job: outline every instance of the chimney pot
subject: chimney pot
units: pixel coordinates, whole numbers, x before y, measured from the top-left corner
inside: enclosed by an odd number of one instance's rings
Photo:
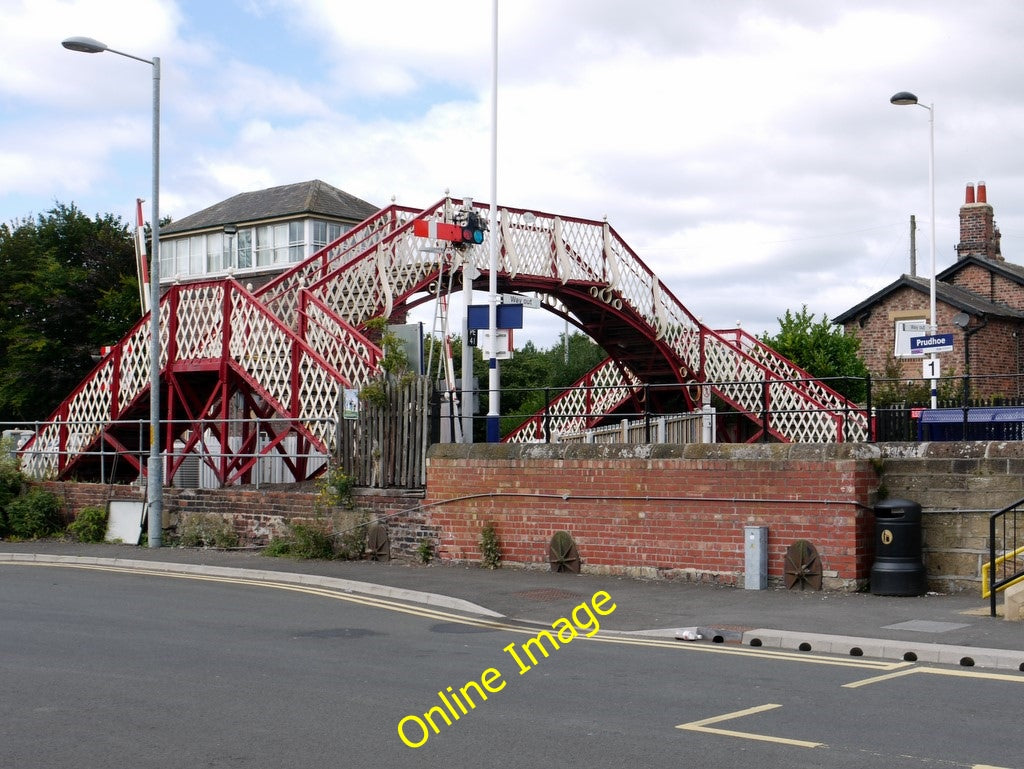
[[[977,203],[987,203],[987,196],[986,185],[984,181],[979,181],[977,187]]]
[[[975,203],[975,188],[973,183],[968,183],[966,186],[965,204],[971,204]]]

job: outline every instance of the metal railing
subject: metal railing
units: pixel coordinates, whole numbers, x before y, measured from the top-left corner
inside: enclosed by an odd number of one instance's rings
[[[502,415],[503,432],[520,442],[632,442],[639,443],[774,440],[769,431],[773,422],[784,415],[791,420],[819,410],[813,405],[777,409],[768,394],[773,382],[747,383],[764,389],[757,411],[743,412],[708,397],[716,388],[734,383],[695,383],[608,385],[589,387],[579,403],[599,407],[578,412],[562,411],[558,396],[570,388],[505,388],[502,395],[520,394],[519,402],[528,402],[531,393],[540,410]],[[872,393],[895,384],[910,386],[926,381],[868,378],[860,382],[867,397],[863,404],[851,404],[847,413],[828,409],[837,420],[837,440],[848,442],[947,440],[1024,439],[1024,420],[1001,423],[999,435],[979,432],[984,428],[973,418],[988,408],[1024,405],[1021,398],[981,399],[957,397],[940,400],[940,407],[957,410],[968,430],[955,435],[948,429],[944,437],[929,433],[919,437],[919,423],[925,404],[905,403],[873,407]],[[22,455],[23,465],[31,477],[52,477],[52,468],[64,466],[54,458],[79,455],[97,459],[101,481],[107,482],[106,470],[113,455],[131,455],[133,466],[144,467],[146,438],[150,424],[144,420],[122,420],[101,424],[91,420],[0,424],[18,448],[31,436],[37,436]],[[274,424],[278,432],[283,423],[322,423],[315,433],[333,436],[337,445],[337,418],[295,420],[263,418],[247,420],[253,425]],[[208,448],[202,449],[203,463],[214,463],[226,455],[236,458],[260,458],[275,455],[255,449],[242,453]],[[130,450],[117,449],[102,437],[116,430],[134,435]],[[57,426],[68,438],[63,449],[41,439]],[[819,381],[837,389],[850,382],[850,378],[827,378]],[[475,391],[481,414],[486,412],[488,391]],[[713,437],[709,438],[696,422],[713,422]],[[942,381],[948,389],[963,382],[962,376]],[[479,421],[478,440],[482,440],[484,417],[474,416],[474,425]],[[622,403],[612,414],[599,410],[611,403]],[[675,422],[693,424],[675,429]],[[312,452],[307,459],[322,455]],[[244,420],[228,420],[241,425]]]
[[[1024,385],[1024,376],[995,375],[991,376],[949,377],[940,380],[939,409],[956,409],[955,419],[946,414],[922,421],[921,414],[929,408],[926,396],[920,401],[916,396],[928,386],[928,380],[908,379],[837,377],[812,380],[834,389],[862,393],[858,403],[850,403],[841,409],[808,403],[780,408],[772,397],[772,387],[781,383],[800,387],[805,380],[773,380],[749,382],[699,382],[684,384],[607,384],[590,386],[531,388],[528,392],[543,393],[542,405],[536,412],[504,413],[503,426],[514,442],[557,441],[556,434],[575,435],[593,427],[601,420],[631,418],[648,420],[679,412],[684,409],[658,410],[651,396],[680,395],[684,388],[694,392],[725,390],[742,385],[759,389],[758,408],[745,410],[715,400],[716,422],[720,427],[744,422],[763,427],[757,440],[772,441],[773,425],[781,420],[796,421],[824,412],[836,420],[835,440],[843,442],[910,442],[922,440],[1024,440],[1024,409],[1019,419],[1010,411],[1014,407],[1024,408],[1024,397],[1013,394]],[[1004,385],[1007,395],[978,398],[969,396],[996,381]],[[722,428],[719,438],[730,441],[744,440],[744,433]],[[612,415],[585,406],[590,404],[601,405],[624,403]],[[571,400],[558,397],[573,388],[579,393]],[[899,392],[909,392],[911,397],[893,403]],[[566,404],[584,404],[584,409],[575,413]],[[699,396],[690,399],[695,408],[701,405]],[[486,403],[487,391],[480,391],[477,396]]]
[[[982,566],[982,597],[988,597],[990,601],[990,613],[994,618],[997,614],[996,604],[997,593],[1014,584],[1024,580],[1024,498],[990,515],[989,526],[989,562]]]
[[[868,415],[870,406],[863,408],[848,402],[842,409],[816,404],[810,401],[796,405],[777,406],[772,394],[778,386],[801,385],[808,380],[772,380],[752,382],[741,381],[652,384],[613,384],[573,388],[578,397],[571,399],[558,397],[571,388],[537,388],[502,392],[544,392],[543,406],[535,413],[503,414],[503,426],[512,428],[512,421],[519,425],[509,430],[506,439],[512,442],[544,442],[561,441],[563,436],[580,434],[597,427],[599,422],[607,420],[636,419],[644,421],[646,435],[650,436],[651,420],[683,413],[700,413],[702,407],[714,407],[719,433],[724,432],[730,442],[742,442],[750,436],[744,430],[755,427],[759,433],[758,440],[765,442],[776,440],[773,425],[781,420],[791,423],[810,421],[824,413],[835,423],[833,433],[839,442],[872,441]],[[711,397],[711,393],[740,386],[758,389],[757,410],[740,410]],[[598,410],[573,410],[579,404],[603,407],[621,403],[611,414]],[[846,377],[815,379],[818,384],[841,383]],[[479,391],[480,401],[486,401],[487,391]],[[658,442],[648,437],[636,442]],[[732,425],[732,429],[724,429],[722,425]]]
[[[303,462],[314,468],[329,461],[329,455],[312,448],[308,451],[299,451],[294,436],[287,436],[280,442],[273,442],[263,428],[272,428],[272,432],[279,433],[284,425],[319,423],[324,433],[337,434],[337,419],[232,418],[216,421],[218,426],[228,426],[228,447],[222,447],[216,437],[205,434],[189,452],[182,451],[190,436],[186,430],[175,442],[172,450],[162,452],[164,459],[164,475],[169,485],[206,488],[222,487],[214,472],[203,472],[203,468],[212,468],[222,461],[256,460],[251,475],[254,485],[291,482],[288,465]],[[9,442],[9,450],[17,458],[26,477],[41,480],[53,478],[53,469],[62,465],[61,458],[90,458],[97,461],[97,482],[104,483],[113,482],[119,466],[145,468],[149,450],[147,439],[150,420],[115,420],[100,426],[97,439],[95,421],[58,421],[27,423],[0,423],[3,435]],[[65,431],[70,437],[63,449],[55,442],[28,441],[31,437],[50,434],[53,426]],[[115,432],[137,436],[132,448],[116,448],[104,437]],[[257,436],[256,445],[248,452],[231,443],[243,432],[250,432]],[[195,426],[191,420],[165,421],[160,422],[162,432]]]

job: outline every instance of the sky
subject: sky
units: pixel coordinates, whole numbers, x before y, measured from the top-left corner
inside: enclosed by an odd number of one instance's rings
[[[741,326],[753,334],[774,333],[787,309],[833,318],[910,271],[910,215],[917,215],[918,275],[930,274],[929,117],[934,116],[936,270],[953,264],[966,184],[985,181],[1008,262],[1024,263],[1024,56],[1024,5],[1017,0],[926,0],[834,2],[815,0],[499,0],[497,204],[592,219],[605,218],[692,313],[713,329]],[[0,224],[44,214],[59,203],[132,221],[134,200],[151,192],[152,67],[117,55],[72,53],[59,44],[69,36],[87,36],[144,59],[161,58],[161,215],[178,219],[237,193],[318,178],[381,207],[392,202],[423,209],[450,193],[490,203],[492,4],[486,0],[373,0],[0,0]],[[535,310],[522,333],[546,348],[562,330],[561,321]],[[934,110],[889,104],[890,95],[906,89]]]

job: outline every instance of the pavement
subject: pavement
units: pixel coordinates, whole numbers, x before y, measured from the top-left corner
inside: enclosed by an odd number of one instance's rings
[[[13,560],[107,565],[203,574],[227,574],[265,580],[300,582],[429,605],[456,612],[495,617],[547,626],[601,589],[610,594],[617,608],[601,621],[602,631],[675,639],[682,643],[727,643],[897,660],[927,662],[1024,672],[1024,622],[990,617],[989,602],[974,591],[913,597],[877,596],[867,593],[743,589],[706,584],[645,580],[589,574],[575,575],[507,567],[494,570],[440,563],[309,561],[268,557],[254,550],[230,551],[168,547],[149,548],[112,544],[85,544],[60,541],[0,542],[0,566]]]

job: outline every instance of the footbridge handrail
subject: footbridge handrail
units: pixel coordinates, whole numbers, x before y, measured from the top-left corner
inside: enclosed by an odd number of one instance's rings
[[[335,408],[342,389],[350,384],[341,373],[234,280],[174,285],[160,298],[161,332],[160,358],[162,369],[199,370],[228,361],[278,414],[294,416],[314,445],[326,449],[334,434],[321,426],[326,403]],[[48,477],[63,471],[78,451],[85,451],[101,433],[102,427],[147,403],[150,386],[149,346],[150,326],[147,314],[94,368],[29,441],[25,449],[48,447],[45,451],[27,451],[25,471],[35,477]],[[301,371],[318,370],[319,391],[314,398],[303,389]],[[72,423],[79,428],[73,432],[67,427]]]

